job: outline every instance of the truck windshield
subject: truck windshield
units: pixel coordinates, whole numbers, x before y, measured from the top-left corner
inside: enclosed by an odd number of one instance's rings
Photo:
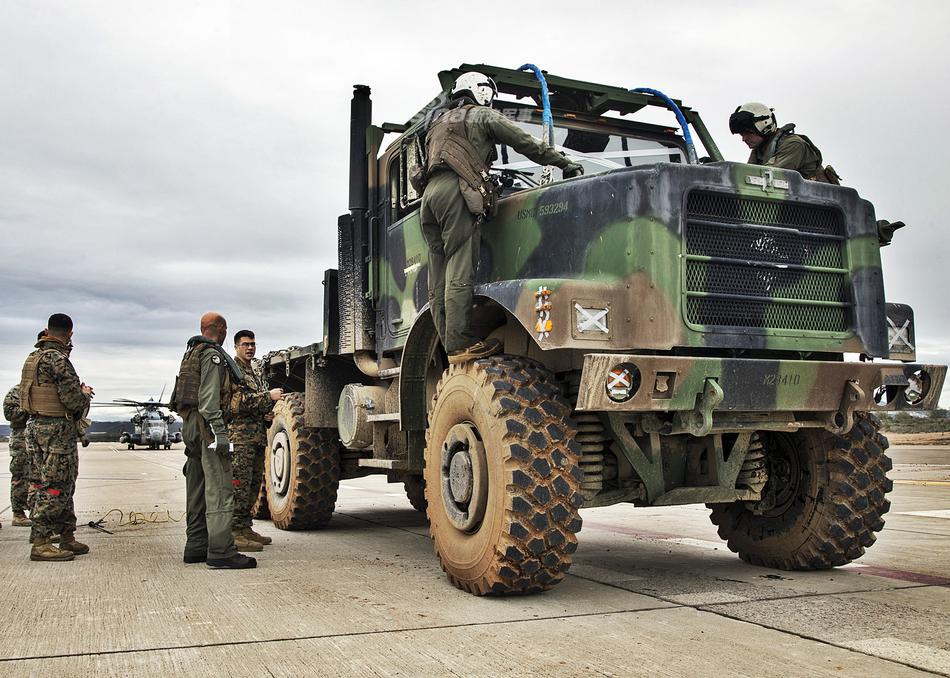
[[[681,163],[685,161],[681,149],[671,142],[666,143],[608,132],[598,132],[555,125],[554,131],[554,146],[573,161],[582,165],[587,175],[623,168],[665,162]],[[491,167],[514,180],[513,189],[536,186],[543,168],[506,145],[497,145],[497,158]],[[542,125],[534,122],[515,121],[517,125],[533,136],[542,138]]]

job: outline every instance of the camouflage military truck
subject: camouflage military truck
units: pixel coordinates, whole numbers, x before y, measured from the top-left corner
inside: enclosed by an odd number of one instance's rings
[[[873,412],[935,407],[947,368],[915,363],[913,314],[909,307],[885,302],[874,208],[853,189],[808,181],[795,172],[724,161],[696,111],[679,106],[709,157],[693,162],[680,129],[648,121],[674,117],[658,95],[549,76],[555,145],[587,169],[583,177],[540,184],[542,168],[501,146],[493,167],[503,188],[497,216],[483,225],[473,325],[477,332],[503,341],[502,355],[449,367],[427,308],[427,250],[420,230],[419,197],[407,179],[425,149],[420,136],[439,98],[404,124],[372,125],[369,87],[356,85],[351,110],[350,209],[338,222],[339,268],[324,272],[323,339],[271,355],[264,368],[270,383],[294,392],[278,406],[270,434],[264,486],[268,513],[280,529],[316,529],[331,520],[340,480],[378,472],[403,484],[413,506],[427,514],[436,553],[451,582],[475,594],[535,592],[553,587],[568,573],[581,524],[578,509],[624,503],[646,506],[705,503],[729,548],[750,563],[786,569],[818,569],[842,565],[862,555],[884,523],[891,464]],[[494,77],[501,94],[493,105],[537,137],[541,135],[540,87],[532,74],[484,65],[464,66],[438,74],[444,98],[458,74],[473,69]],[[382,150],[385,135],[399,135]]]

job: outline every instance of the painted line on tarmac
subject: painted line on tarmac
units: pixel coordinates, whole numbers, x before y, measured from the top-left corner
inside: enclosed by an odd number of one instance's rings
[[[901,484],[923,486],[929,486],[950,487],[950,481],[936,480],[923,480],[901,479],[891,481],[895,484]]]
[[[901,512],[897,515],[904,515],[950,519],[950,508],[945,510],[914,511],[906,512]]]

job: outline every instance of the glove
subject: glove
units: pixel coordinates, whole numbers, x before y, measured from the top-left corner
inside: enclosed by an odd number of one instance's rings
[[[224,433],[215,433],[214,441],[208,445],[208,450],[213,450],[219,455],[224,456],[228,454],[230,450],[230,443],[226,434]]]
[[[568,179],[583,175],[584,173],[584,169],[580,164],[571,162],[567,166],[563,168],[562,173],[564,179]]]

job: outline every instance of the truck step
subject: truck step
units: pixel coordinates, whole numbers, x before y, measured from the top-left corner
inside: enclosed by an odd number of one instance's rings
[[[363,459],[359,459],[358,466],[363,467],[393,470],[404,470],[407,468],[407,464],[405,460],[387,459],[365,458]]]
[[[399,411],[394,413],[387,413],[367,415],[366,421],[370,422],[398,422],[400,419],[400,415]]]
[[[399,376],[402,368],[398,366],[393,368],[383,369],[378,372],[378,377],[382,379],[389,379],[394,378]]]

